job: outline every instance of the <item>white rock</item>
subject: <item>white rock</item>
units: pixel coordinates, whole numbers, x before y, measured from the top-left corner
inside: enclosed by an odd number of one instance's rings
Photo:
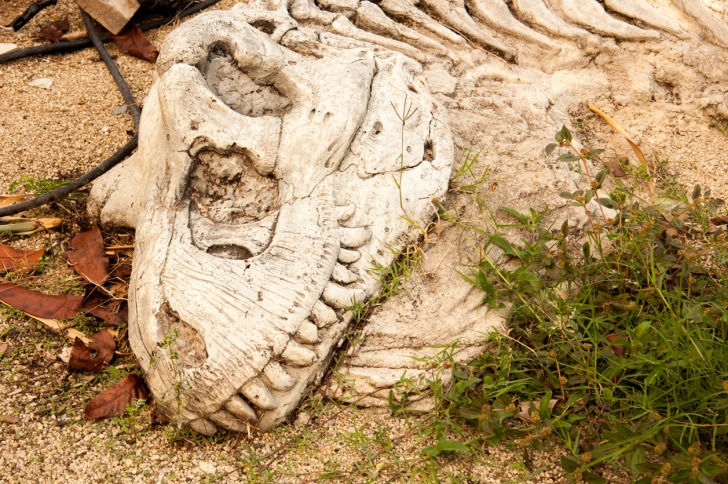
[[[199,465],[198,466],[200,470],[207,474],[214,474],[218,471],[217,470],[216,466],[212,463],[205,461],[200,461]]]
[[[36,78],[29,82],[28,83],[29,86],[36,87],[44,89],[52,89],[53,84],[53,80],[50,78]]]
[[[17,48],[17,45],[13,43],[0,43],[0,55],[1,55],[14,50]]]

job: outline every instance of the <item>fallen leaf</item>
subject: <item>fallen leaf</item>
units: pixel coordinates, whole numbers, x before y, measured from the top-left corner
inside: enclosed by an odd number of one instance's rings
[[[64,254],[73,267],[76,272],[92,283],[100,285],[105,281],[109,273],[109,259],[105,255],[103,240],[99,227],[95,227],[89,231],[77,234],[71,241],[69,248]]]
[[[97,352],[98,357],[103,359],[107,364],[112,360],[116,347],[116,342],[111,332],[107,330],[102,330],[92,336],[93,342],[89,344],[89,348]]]
[[[0,245],[0,271],[11,271],[19,269],[28,269],[37,266],[44,253],[44,249],[34,250],[17,250],[10,246],[6,245]]]
[[[8,423],[11,424],[15,424],[19,422],[21,420],[17,417],[12,415],[0,415],[0,422]]]
[[[12,284],[0,283],[0,301],[12,307],[34,316],[51,319],[69,319],[74,317],[78,312],[83,300],[82,296],[62,295],[49,295],[28,289]]]
[[[18,235],[27,235],[42,231],[51,229],[59,226],[63,222],[63,218],[50,217],[44,218],[32,219],[38,224],[37,228],[33,230],[28,232],[18,233]]]
[[[93,342],[87,346],[80,338],[76,338],[73,345],[68,363],[69,370],[74,370],[94,372],[101,372],[106,364],[110,362],[113,357],[116,347],[116,343],[110,333],[104,330],[93,335]]]
[[[109,325],[113,326],[117,326],[128,322],[128,312],[125,306],[121,308],[121,301],[113,301],[109,307],[97,306],[96,307],[82,308],[82,311],[88,315],[94,316],[100,319]]]
[[[156,61],[159,52],[155,46],[151,44],[142,31],[135,25],[126,28],[117,35],[112,36],[119,49],[123,52],[152,62]]]
[[[6,354],[10,352],[10,345],[7,343],[0,343],[0,357],[2,357]]]
[[[606,167],[614,177],[620,178],[626,176],[626,172],[622,168],[617,160],[611,160],[604,163]]]
[[[625,346],[617,344],[611,344],[611,348],[616,356],[623,358],[626,356],[626,350]],[[611,343],[618,339],[620,340],[624,340],[626,339],[622,336],[614,334],[611,334],[605,337]]]
[[[720,215],[722,216],[717,216],[710,219],[713,224],[717,225],[721,225],[728,224],[728,215]]]
[[[70,23],[67,17],[56,20],[45,26],[40,31],[39,37],[50,42],[55,43],[59,42],[64,33],[68,31]]]
[[[18,203],[33,197],[29,194],[20,194],[18,195],[8,195],[0,196],[0,207],[3,207]]]
[[[87,289],[87,294],[80,310],[86,314],[93,316],[103,321],[108,326],[117,326],[128,322],[128,313],[126,301],[121,299],[109,299],[109,297],[101,295],[96,289],[96,287],[89,286]]]
[[[137,400],[146,400],[148,396],[143,380],[139,375],[132,374],[125,377],[88,403],[85,409],[84,417],[89,420],[98,420],[125,413],[127,407]]]

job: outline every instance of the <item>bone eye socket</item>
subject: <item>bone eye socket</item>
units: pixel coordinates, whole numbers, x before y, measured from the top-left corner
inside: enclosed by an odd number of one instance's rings
[[[244,153],[236,152],[228,154],[220,154],[213,151],[205,150],[198,153],[195,166],[192,171],[188,195],[194,200],[201,215],[216,223],[241,224],[260,220],[276,211],[279,207],[278,181],[274,177],[260,175],[254,168],[252,159]]]
[[[211,49],[205,70],[205,76],[209,89],[228,106],[232,109],[243,115],[251,117],[270,116],[282,116],[290,110],[292,105],[291,101],[273,86],[274,79],[253,79],[238,65],[224,45],[219,44]]]

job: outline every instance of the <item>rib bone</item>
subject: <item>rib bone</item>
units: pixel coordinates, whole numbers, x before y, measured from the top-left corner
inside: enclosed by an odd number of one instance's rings
[[[561,11],[568,20],[583,26],[596,33],[616,38],[622,40],[653,40],[661,38],[658,32],[650,30],[645,30],[617,20],[606,13],[603,7],[594,0],[551,0],[554,4],[558,5]]]
[[[559,46],[555,44],[553,40],[525,26],[513,17],[513,16],[503,0],[468,0],[468,5],[473,13],[481,19],[498,29],[527,41],[535,43],[554,50],[560,50]]]
[[[673,34],[681,38],[687,38],[690,36],[680,27],[679,23],[667,17],[647,2],[643,0],[605,0],[605,4],[609,9],[622,14],[630,18],[636,19],[662,30]]]
[[[695,19],[699,23],[703,30],[710,39],[719,45],[728,48],[728,26],[724,20],[722,21],[716,18],[713,12],[699,0],[674,0],[675,3],[686,13]]]

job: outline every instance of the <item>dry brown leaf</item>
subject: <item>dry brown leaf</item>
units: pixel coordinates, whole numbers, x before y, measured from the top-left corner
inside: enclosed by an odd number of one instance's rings
[[[0,245],[0,271],[11,271],[21,269],[27,269],[32,268],[38,265],[44,253],[44,249],[34,250],[17,250],[10,246],[6,245]]]
[[[622,358],[626,356],[627,351],[625,345],[616,344],[612,344],[611,348],[615,355]],[[613,343],[615,340],[626,341],[626,337],[616,334],[611,334],[606,336],[606,339],[611,343]]]
[[[0,343],[0,357],[4,357],[5,355],[6,354],[10,352],[10,346],[8,343],[4,342],[5,343]]]
[[[117,326],[128,322],[128,313],[125,306],[121,308],[121,301],[113,301],[108,307],[99,306],[86,308],[81,308],[86,314],[94,316],[104,321],[108,325]]]
[[[0,196],[0,208],[12,205],[12,204],[21,202],[27,199],[32,198],[32,194],[21,194],[17,195],[6,195]]]
[[[123,415],[129,405],[138,400],[145,400],[149,397],[142,378],[138,375],[131,374],[125,377],[88,403],[85,409],[84,417],[89,420],[98,420],[110,417],[116,415]]]
[[[54,21],[47,25],[43,27],[40,31],[39,37],[50,42],[55,43],[59,42],[64,33],[69,30],[70,23],[67,17],[62,18]]]
[[[12,415],[0,415],[0,422],[8,423],[11,424],[15,424],[19,422],[21,420],[17,417]]]
[[[103,240],[99,227],[95,227],[87,232],[80,233],[73,237],[68,250],[64,254],[73,267],[76,272],[92,283],[98,285],[103,284],[109,274],[109,259],[105,256]]]
[[[76,338],[73,345],[68,363],[68,370],[74,370],[96,372],[101,372],[108,363],[112,360],[116,347],[116,343],[110,333],[104,330],[93,335],[93,342],[87,345],[79,338]]]
[[[606,167],[614,177],[620,178],[626,176],[626,174],[617,160],[610,160],[605,163]]]
[[[128,26],[121,32],[117,35],[111,36],[117,45],[122,52],[147,60],[151,62],[155,62],[158,56],[159,52],[155,46],[151,44],[144,34],[136,25]]]
[[[83,300],[82,296],[62,295],[50,295],[31,290],[12,284],[0,283],[0,301],[12,307],[22,311],[30,315],[51,319],[69,319],[74,317],[78,312]]]

